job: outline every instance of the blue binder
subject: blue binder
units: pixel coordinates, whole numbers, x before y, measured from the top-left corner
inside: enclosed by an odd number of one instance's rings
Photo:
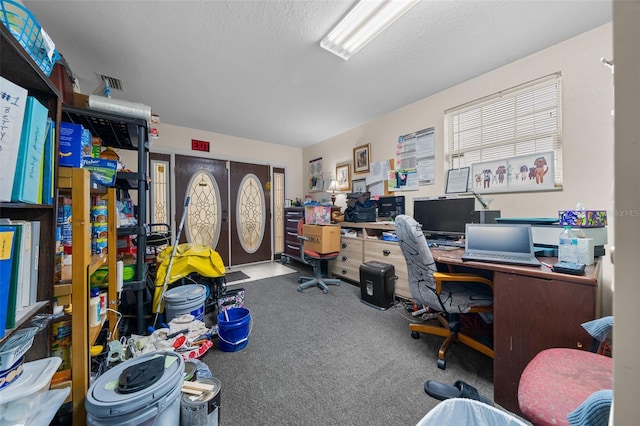
[[[42,179],[44,162],[44,148],[47,130],[48,109],[33,97],[29,96],[27,100],[15,176],[12,194],[12,201],[38,204],[42,203]]]

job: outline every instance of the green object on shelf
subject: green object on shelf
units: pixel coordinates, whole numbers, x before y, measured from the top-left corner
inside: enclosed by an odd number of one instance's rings
[[[134,279],[136,274],[136,266],[134,265],[125,265],[123,269],[123,280],[124,282],[128,282]]]
[[[96,270],[90,277],[90,287],[99,287],[107,285],[108,275],[108,267],[101,267]]]
[[[99,287],[104,287],[108,285],[108,276],[109,274],[108,267],[104,266],[95,271],[90,278],[90,288]],[[123,269],[123,282],[127,282],[131,281],[135,279],[136,273],[136,265],[132,264],[130,265],[125,265]]]

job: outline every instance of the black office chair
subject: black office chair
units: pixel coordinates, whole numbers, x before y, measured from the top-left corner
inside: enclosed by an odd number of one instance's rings
[[[482,313],[487,314],[492,313],[493,295],[493,283],[484,277],[471,274],[438,272],[435,263],[420,225],[415,219],[406,215],[400,215],[395,218],[395,227],[399,245],[406,260],[411,293],[416,302],[437,313],[438,325],[424,324],[410,324],[410,329],[414,338],[419,338],[421,332],[446,337],[439,351],[437,364],[440,369],[446,369],[445,355],[453,342],[458,341],[492,358],[494,355],[492,341],[492,329],[488,327],[462,327],[460,314]],[[483,341],[477,338],[485,335]]]
[[[328,261],[338,258],[339,252],[322,254],[305,248],[305,241],[309,239],[303,236],[304,217],[298,222],[298,234],[297,236],[301,243],[300,248],[300,257],[303,263],[313,266],[314,276],[310,277],[303,276],[298,279],[299,285],[296,291],[301,292],[305,289],[312,286],[317,286],[322,289],[323,294],[328,293],[328,285],[334,285],[339,286],[341,282],[339,279],[329,278],[324,276],[323,272],[328,270]]]

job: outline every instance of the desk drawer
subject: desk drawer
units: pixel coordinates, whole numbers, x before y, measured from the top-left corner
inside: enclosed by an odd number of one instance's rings
[[[337,259],[329,263],[330,272],[334,275],[340,276],[359,283],[359,268],[363,260],[363,241],[355,238],[343,237],[341,240],[341,248],[340,253]]]
[[[352,261],[350,262],[343,262],[336,260],[329,262],[329,270],[333,277],[335,276],[347,279],[354,282],[359,283],[359,268],[361,264],[360,262],[357,263]]]
[[[362,240],[346,237],[341,237],[341,243],[340,256],[348,258],[352,260],[357,260],[361,264],[363,260],[363,242]]]
[[[364,262],[375,261],[394,265],[397,274],[399,270],[404,273],[406,279],[406,261],[398,244],[394,242],[372,241],[366,241],[364,247]]]

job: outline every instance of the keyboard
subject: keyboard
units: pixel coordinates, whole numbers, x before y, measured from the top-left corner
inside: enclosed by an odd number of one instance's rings
[[[503,260],[509,260],[513,261],[517,260],[521,260],[524,258],[521,256],[517,256],[504,254],[488,253],[477,254],[472,252],[470,252],[464,255],[470,257],[474,257],[486,259]]]
[[[465,248],[465,243],[461,241],[452,240],[444,239],[427,239],[428,247],[446,246]]]

